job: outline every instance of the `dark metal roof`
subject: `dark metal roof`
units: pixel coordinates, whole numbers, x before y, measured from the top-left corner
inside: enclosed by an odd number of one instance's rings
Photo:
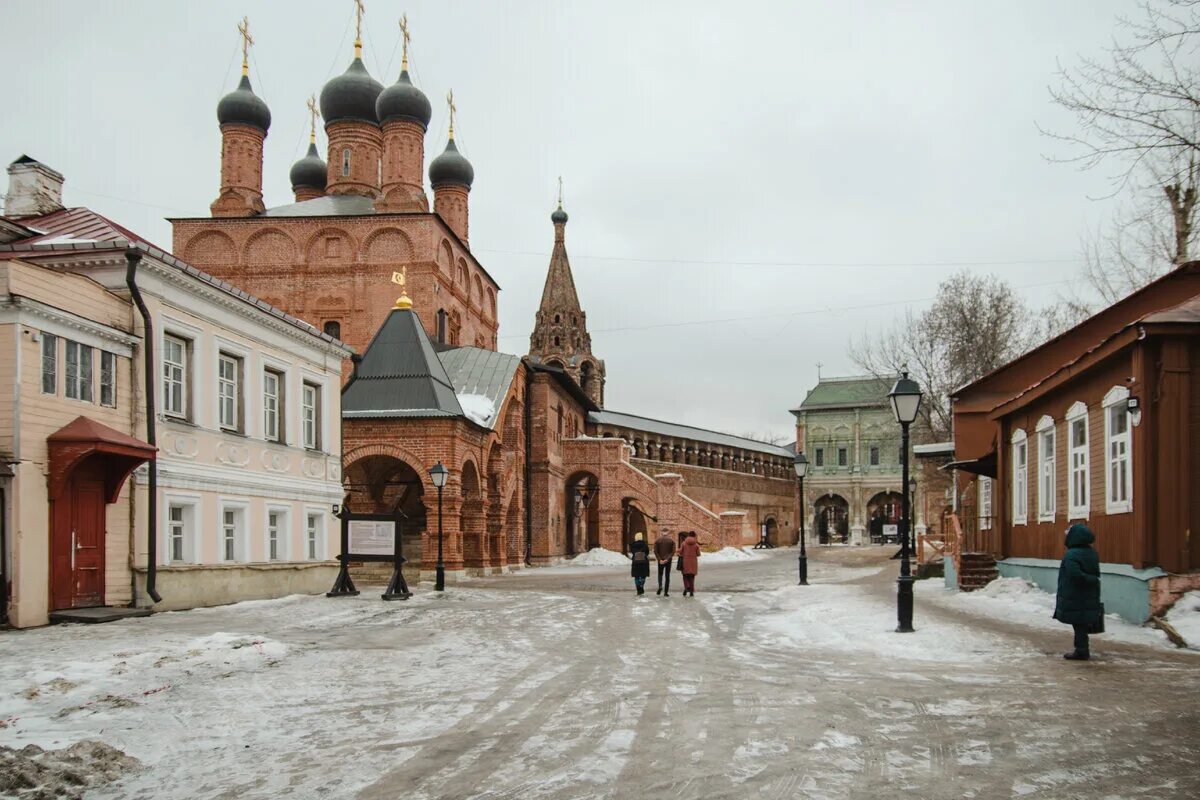
[[[559,366],[545,363],[535,356],[525,356],[524,361],[528,370],[548,374],[556,380],[581,406],[585,411],[599,411],[600,407],[586,394],[570,374],[563,368]]]
[[[719,432],[616,412],[604,410],[589,413],[588,421],[595,424],[610,425],[663,436],[700,441],[718,445],[743,449],[781,457],[793,458],[795,454],[784,447]]]
[[[345,216],[376,215],[373,198],[357,195],[326,195],[321,197],[267,209],[258,216],[273,217]]]
[[[342,395],[343,418],[460,417],[464,414],[446,370],[430,342],[416,313],[410,309],[393,309],[365,351]]]

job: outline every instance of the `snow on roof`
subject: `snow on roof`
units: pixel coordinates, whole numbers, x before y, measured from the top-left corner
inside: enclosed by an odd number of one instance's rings
[[[492,399],[485,395],[477,394],[457,394],[457,398],[466,416],[473,421],[485,427],[492,428],[493,420],[497,410],[495,404]]]

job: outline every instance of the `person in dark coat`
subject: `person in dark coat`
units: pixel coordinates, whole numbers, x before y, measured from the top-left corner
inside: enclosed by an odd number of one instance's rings
[[[1063,623],[1072,625],[1074,632],[1074,651],[1063,656],[1069,660],[1088,660],[1090,656],[1088,632],[1090,627],[1100,622],[1102,615],[1100,596],[1100,571],[1098,553],[1091,547],[1096,537],[1086,525],[1078,523],[1071,526],[1067,532],[1065,540],[1066,551],[1059,568],[1058,585],[1054,618]]]
[[[657,593],[665,597],[669,597],[669,586],[674,557],[676,550],[676,544],[674,539],[664,531],[654,543],[654,551],[658,568],[658,588]]]
[[[630,545],[631,569],[631,574],[634,579],[636,591],[638,595],[644,594],[644,584],[650,573],[649,554],[649,549],[642,532],[636,532],[634,542]]]
[[[697,539],[694,533],[689,533],[679,550],[682,563],[682,570],[685,590],[683,596],[694,596],[694,585],[695,577],[698,572],[698,565],[701,549]]]

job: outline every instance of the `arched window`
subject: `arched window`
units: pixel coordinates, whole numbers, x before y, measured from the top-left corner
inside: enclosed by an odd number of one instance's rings
[[[556,313],[554,317],[554,322],[558,325],[561,321],[561,315]]]
[[[350,174],[350,164],[351,148],[344,148],[342,155],[342,176],[347,178]]]
[[[436,338],[439,343],[445,344],[447,340],[448,330],[448,313],[443,309],[439,309],[436,315]]]
[[[340,322],[333,320],[329,320],[324,323],[323,328],[324,333],[334,338],[340,339],[341,335]]]
[[[554,346],[559,348],[560,344],[560,337],[556,336],[554,338]]]

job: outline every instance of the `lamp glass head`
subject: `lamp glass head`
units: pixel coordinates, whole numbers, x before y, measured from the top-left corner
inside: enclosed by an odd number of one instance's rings
[[[439,488],[443,488],[446,484],[449,472],[440,461],[430,470],[430,474],[435,487]]]
[[[922,397],[921,391],[918,384],[909,377],[906,371],[896,382],[889,394],[889,399],[897,422],[904,424],[910,424],[916,419]]]
[[[804,478],[806,475],[809,461],[803,453],[797,453],[794,459],[794,466],[795,472],[798,478]]]

